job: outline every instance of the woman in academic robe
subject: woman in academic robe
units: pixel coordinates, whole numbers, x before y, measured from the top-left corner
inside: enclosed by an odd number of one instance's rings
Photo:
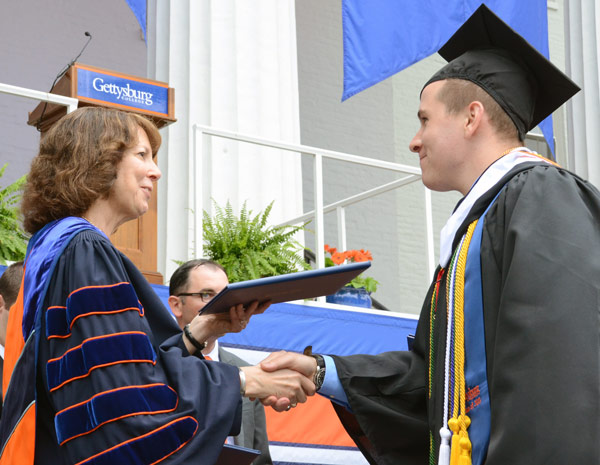
[[[134,264],[111,244],[109,237],[121,224],[144,214],[161,173],[154,161],[162,138],[153,123],[138,115],[114,110],[88,107],[76,110],[60,119],[41,140],[39,153],[33,160],[22,202],[25,229],[33,234],[26,257],[24,284],[15,310],[10,316],[4,376],[5,403],[0,428],[0,464],[146,464],[215,463],[227,436],[239,433],[242,395],[259,398],[276,393],[303,402],[306,391],[314,390],[309,381],[294,373],[265,374],[259,367],[239,368],[220,363],[209,363],[193,355],[209,336],[242,329],[251,315],[265,310],[255,302],[246,309],[239,305],[223,316],[198,316],[184,334]]]

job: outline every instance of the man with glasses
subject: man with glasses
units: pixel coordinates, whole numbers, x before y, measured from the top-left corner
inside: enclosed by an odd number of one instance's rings
[[[211,299],[228,285],[228,277],[223,267],[217,263],[207,259],[198,259],[189,261],[179,267],[172,275],[169,287],[169,305],[181,328],[185,329]],[[259,450],[262,454],[255,460],[254,464],[272,464],[268,446],[268,441],[264,408],[258,399],[251,402],[248,398],[243,398],[241,431],[239,435],[232,438],[228,438],[228,442],[238,445]],[[219,346],[218,338],[227,332],[224,328],[221,334],[212,330],[205,333],[214,334],[201,344],[206,346],[200,350],[203,358],[226,363],[240,367],[250,364]],[[220,315],[206,315],[206,325],[218,325],[219,321],[209,321],[220,317]],[[247,322],[243,321],[242,328],[246,326]]]

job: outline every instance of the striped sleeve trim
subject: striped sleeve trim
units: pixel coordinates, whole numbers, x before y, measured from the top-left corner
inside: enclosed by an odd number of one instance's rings
[[[60,357],[48,361],[46,367],[49,392],[53,392],[71,381],[89,376],[90,372],[98,368],[123,363],[156,363],[156,355],[147,334],[143,332],[123,332],[86,339],[81,345],[71,348]]]
[[[158,383],[149,385],[123,387],[97,394],[85,401],[62,410],[55,417],[55,424],[58,441],[61,446],[68,441],[90,433],[107,423],[135,415],[166,413],[176,410],[178,402],[177,394],[172,388],[164,384]]]
[[[151,465],[156,464],[178,451],[194,436],[198,428],[198,421],[191,416],[187,416],[173,421],[142,436],[124,442],[80,462],[75,465],[111,465],[129,463]]]
[[[144,316],[144,310],[131,284],[127,282],[103,286],[90,286],[81,288],[72,292],[67,299],[66,307],[58,306],[49,307],[45,313],[46,323],[46,335],[47,339],[56,338],[66,338],[70,336],[73,325],[80,318],[92,315],[114,314],[129,311],[137,311],[140,316]]]

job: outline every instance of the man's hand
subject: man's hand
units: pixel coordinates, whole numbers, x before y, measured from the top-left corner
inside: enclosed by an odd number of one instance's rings
[[[278,370],[293,370],[305,376],[310,381],[314,388],[313,380],[317,369],[317,364],[315,358],[292,352],[281,351],[270,354],[266,359],[261,362],[260,367],[267,372],[275,372]],[[278,396],[271,395],[260,399],[264,406],[270,406],[275,410],[279,412],[289,410],[289,406],[295,405],[290,399]]]

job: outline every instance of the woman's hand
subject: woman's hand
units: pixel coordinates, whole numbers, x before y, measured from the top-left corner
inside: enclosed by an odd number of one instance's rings
[[[315,386],[311,380],[302,374],[296,371],[288,369],[283,369],[271,372],[264,371],[258,366],[241,367],[245,374],[246,382],[245,397],[264,399],[266,398],[279,399],[282,406],[294,406],[299,402],[301,403],[306,402],[308,396],[314,395],[315,391]]]
[[[261,304],[257,301],[252,301],[246,309],[243,304],[239,304],[230,308],[229,313],[229,317],[226,321],[228,330],[222,333],[223,334],[233,332],[237,333],[244,329],[252,316],[258,314],[262,314],[270,305],[272,301],[266,301]],[[226,314],[223,313],[219,315],[224,315],[226,318]],[[198,315],[201,317],[204,315]],[[207,317],[211,315],[206,315]]]
[[[239,304],[230,308],[229,313],[225,312],[205,315],[199,314],[190,322],[189,328],[194,338],[200,343],[217,339],[227,333],[236,333],[242,331],[247,325],[251,317],[254,315],[263,313],[270,305],[270,301],[263,302],[253,301],[246,308],[243,304]],[[197,350],[184,336],[183,340],[191,355]]]
[[[308,379],[312,381],[317,369],[317,364],[315,358],[294,352],[279,351],[271,353],[266,359],[261,362],[260,367],[267,372],[276,372],[283,369],[292,370],[303,375]],[[288,410],[296,405],[289,399],[280,397],[273,395],[260,399],[264,406],[270,406],[275,410],[279,412]]]

